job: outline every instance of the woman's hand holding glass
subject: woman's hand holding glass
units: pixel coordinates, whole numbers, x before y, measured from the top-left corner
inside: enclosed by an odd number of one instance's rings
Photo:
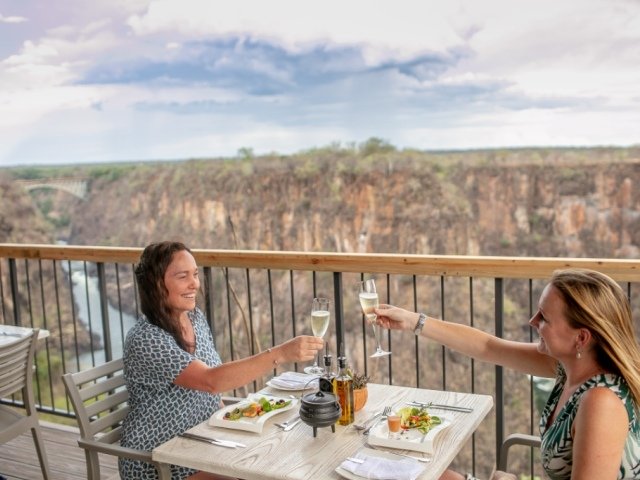
[[[379,300],[374,279],[370,279],[359,283],[359,298],[362,309],[366,317],[368,322],[372,327],[376,341],[376,352],[370,356],[373,358],[389,355],[392,353],[382,349],[380,339],[380,330],[376,323],[376,318],[377,316],[375,310],[379,305]]]
[[[324,337],[330,322],[330,301],[326,298],[319,297],[313,299],[311,313],[311,324],[313,335],[319,338]],[[318,353],[313,366],[304,368],[305,373],[312,374],[316,374],[320,375],[324,373],[324,368],[319,365],[320,350]]]

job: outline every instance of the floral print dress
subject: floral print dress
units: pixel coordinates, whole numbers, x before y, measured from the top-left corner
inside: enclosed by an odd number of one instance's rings
[[[215,348],[211,332],[204,315],[198,308],[188,314],[195,332],[196,348],[193,354],[182,349],[168,332],[150,323],[143,315],[127,334],[123,354],[125,378],[129,395],[130,410],[123,423],[122,446],[149,451],[164,442],[208,419],[219,408],[220,396],[175,385],[172,381],[193,361],[198,359],[210,366],[221,365],[221,360]],[[121,479],[158,479],[155,467],[150,463],[121,458],[119,464]],[[182,479],[196,471],[172,465],[172,480]]]
[[[599,374],[589,379],[576,390],[563,407],[552,424],[547,427],[548,421],[558,402],[566,381],[566,373],[560,365],[557,379],[543,412],[540,422],[542,465],[549,479],[554,480],[570,480],[573,461],[573,447],[572,426],[583,394],[591,388],[604,387],[611,389],[622,401],[626,408],[629,420],[629,431],[617,479],[640,479],[640,424],[635,406],[627,384],[623,378],[614,374]]]

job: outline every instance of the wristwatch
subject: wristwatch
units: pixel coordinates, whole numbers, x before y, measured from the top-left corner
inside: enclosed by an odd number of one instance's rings
[[[420,335],[426,321],[427,317],[424,313],[419,313],[419,317],[414,329],[414,333],[417,337],[418,336]]]

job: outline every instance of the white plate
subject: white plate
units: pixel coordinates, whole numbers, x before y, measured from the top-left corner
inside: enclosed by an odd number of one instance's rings
[[[388,427],[386,422],[381,422],[370,430],[368,441],[369,444],[391,448],[416,451],[424,453],[433,453],[434,446],[434,442],[438,434],[451,425],[452,421],[451,417],[444,415],[437,415],[441,418],[442,422],[431,429],[424,435],[417,429],[404,430],[399,439],[392,439],[388,438]]]
[[[266,384],[267,385],[274,389],[284,391],[295,391],[297,392],[305,390],[313,389],[317,389],[317,383],[313,382],[305,388],[299,387],[290,387],[279,384],[275,384],[271,381],[267,381]]]
[[[386,459],[399,461],[406,460],[406,457],[402,457],[389,452],[382,451],[364,447],[361,451],[365,453],[369,456],[375,456]],[[362,480],[364,477],[359,476],[349,471],[344,469],[339,465],[338,465],[334,471],[341,476],[349,480]]]
[[[317,382],[318,375],[313,375],[297,372],[285,372],[278,377],[274,377],[265,384],[277,390],[290,391],[301,391],[309,389],[314,389],[318,387],[318,380]]]
[[[210,418],[208,424],[214,426],[247,431],[261,433],[265,423],[268,419],[278,414],[289,410],[295,407],[298,403],[298,399],[284,398],[281,399],[290,402],[287,406],[277,409],[256,417],[242,417],[237,420],[225,420],[224,415],[228,412],[232,411],[236,408],[243,408],[252,403],[256,403],[261,398],[265,398],[271,401],[279,401],[281,398],[270,395],[250,394],[247,399],[237,403],[232,404],[215,412]]]

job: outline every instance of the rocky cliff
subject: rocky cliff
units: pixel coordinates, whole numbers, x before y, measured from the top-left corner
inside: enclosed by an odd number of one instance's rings
[[[386,152],[365,157],[345,151],[322,150],[292,157],[271,157],[258,159],[197,161],[131,167],[118,176],[98,176],[91,181],[88,199],[73,206],[70,244],[141,246],[159,238],[180,238],[193,247],[349,252],[636,258],[640,247],[640,196],[637,186],[640,179],[640,156],[636,149],[619,150],[551,150],[544,155],[539,151],[504,151],[498,159],[494,151],[435,155],[413,152]]]

